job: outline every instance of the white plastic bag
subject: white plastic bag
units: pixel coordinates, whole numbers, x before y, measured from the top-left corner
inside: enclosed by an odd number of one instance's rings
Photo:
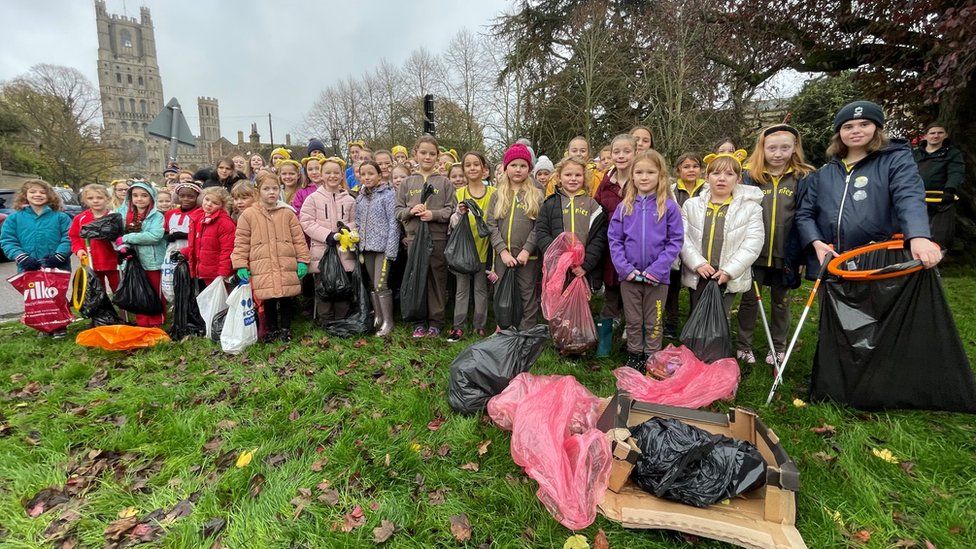
[[[167,303],[171,304],[175,301],[174,277],[176,262],[171,260],[170,256],[173,251],[178,251],[186,245],[186,240],[171,243],[167,246],[161,268],[161,276],[160,289]]]
[[[257,341],[258,337],[257,333],[256,312],[253,301],[252,290],[250,284],[241,284],[231,292],[226,301],[228,309],[224,325],[221,334],[221,346],[224,352],[230,354],[238,354]]]
[[[218,277],[202,291],[197,295],[196,299],[201,316],[205,322],[206,330],[206,337],[210,339],[212,332],[212,323],[215,316],[220,312],[228,308],[227,302],[228,294],[223,278]]]

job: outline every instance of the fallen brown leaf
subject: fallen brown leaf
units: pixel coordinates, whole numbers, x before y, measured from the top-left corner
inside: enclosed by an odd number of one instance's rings
[[[450,454],[451,450],[451,446],[447,444],[443,444],[438,448],[437,453],[440,457],[445,457]]]
[[[474,472],[478,472],[480,469],[480,465],[476,462],[470,462],[465,464],[460,467],[461,469],[470,471]]]
[[[326,459],[323,459],[319,460],[315,460],[310,467],[311,471],[316,472],[320,472],[327,461]]]
[[[35,518],[61,504],[68,502],[69,498],[61,488],[48,487],[41,490],[32,498],[23,504],[30,518]]]
[[[836,429],[833,425],[825,424],[819,427],[814,427],[810,429],[811,432],[825,436],[831,436],[836,434]]]
[[[226,520],[219,517],[215,517],[204,523],[202,530],[202,537],[207,538],[213,537],[222,531],[226,524]]]
[[[609,549],[610,547],[609,542],[605,533],[602,528],[594,535],[593,544],[593,549]]]
[[[908,475],[914,477],[914,469],[915,463],[911,461],[904,461],[900,463],[901,469]]]
[[[367,340],[362,338],[354,343],[354,347],[358,349],[368,344]]]
[[[223,439],[219,437],[215,437],[207,441],[203,446],[203,451],[207,453],[211,453],[215,451],[221,447],[224,443]]]
[[[863,529],[856,532],[851,535],[851,539],[857,543],[866,544],[870,541],[871,537],[871,531]]]
[[[826,463],[830,463],[837,459],[835,458],[837,457],[822,451],[812,454],[813,457],[822,461]]]
[[[341,528],[341,531],[348,533],[362,525],[366,521],[362,507],[357,505],[353,509],[350,513],[345,514],[343,517],[343,524]]]
[[[295,409],[288,416],[289,420],[293,422],[300,418],[300,414],[297,409]]]
[[[258,473],[251,478],[250,483],[250,488],[249,492],[252,498],[256,497],[260,494],[263,489],[264,484],[266,479],[262,474]]]
[[[471,538],[472,530],[471,525],[466,514],[462,513],[462,514],[450,517],[450,530],[452,534],[457,542],[463,542],[468,540]]]
[[[381,544],[386,542],[395,533],[395,525],[390,521],[383,519],[378,527],[373,529],[373,539],[374,543]]]
[[[447,489],[440,488],[435,490],[428,493],[429,504],[433,506],[441,505],[445,503]]]
[[[478,444],[478,455],[481,456],[485,455],[488,451],[489,446],[491,445],[491,440],[484,440]]]
[[[119,541],[131,530],[139,523],[138,518],[134,517],[128,517],[114,521],[107,526],[103,533],[104,538],[109,541]]]
[[[217,428],[223,430],[229,430],[235,428],[238,424],[238,422],[233,420],[225,419],[217,423]]]
[[[427,424],[427,428],[432,431],[436,431],[440,429],[440,428],[446,421],[446,419],[438,417],[431,421]]]

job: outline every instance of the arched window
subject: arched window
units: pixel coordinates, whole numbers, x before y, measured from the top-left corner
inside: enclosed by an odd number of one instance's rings
[[[125,112],[125,101],[123,98],[119,98],[118,101],[119,108],[119,112]]]
[[[144,100],[140,100],[140,105],[141,113],[144,114],[148,114],[147,106],[147,102]]]
[[[142,76],[139,76],[138,79],[138,85],[140,86],[144,86],[144,80]]]
[[[131,34],[128,29],[123,29],[120,34],[121,42],[123,47],[129,48],[133,47],[132,38]]]
[[[117,83],[121,83],[122,81],[121,74],[117,72],[116,75]]]
[[[132,75],[130,74],[128,75],[127,76],[127,82],[128,84],[132,84],[133,82]]]
[[[136,112],[136,107],[135,100],[133,99],[129,99],[129,102],[130,112]]]
[[[123,121],[123,122],[120,123],[121,133],[127,133],[128,129],[128,127],[127,123]]]

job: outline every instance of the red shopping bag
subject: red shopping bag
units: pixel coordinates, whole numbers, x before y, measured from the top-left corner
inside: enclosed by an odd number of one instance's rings
[[[37,271],[26,271],[6,279],[24,298],[24,313],[21,321],[26,325],[42,332],[50,333],[66,327],[73,319],[68,300],[71,272],[45,268]]]

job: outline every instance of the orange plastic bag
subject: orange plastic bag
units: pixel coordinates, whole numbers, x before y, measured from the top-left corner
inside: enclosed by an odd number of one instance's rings
[[[159,328],[148,328],[123,325],[102,326],[83,331],[77,335],[76,342],[79,346],[96,347],[111,351],[126,350],[150,347],[162,342],[169,342],[170,338],[165,331]]]

